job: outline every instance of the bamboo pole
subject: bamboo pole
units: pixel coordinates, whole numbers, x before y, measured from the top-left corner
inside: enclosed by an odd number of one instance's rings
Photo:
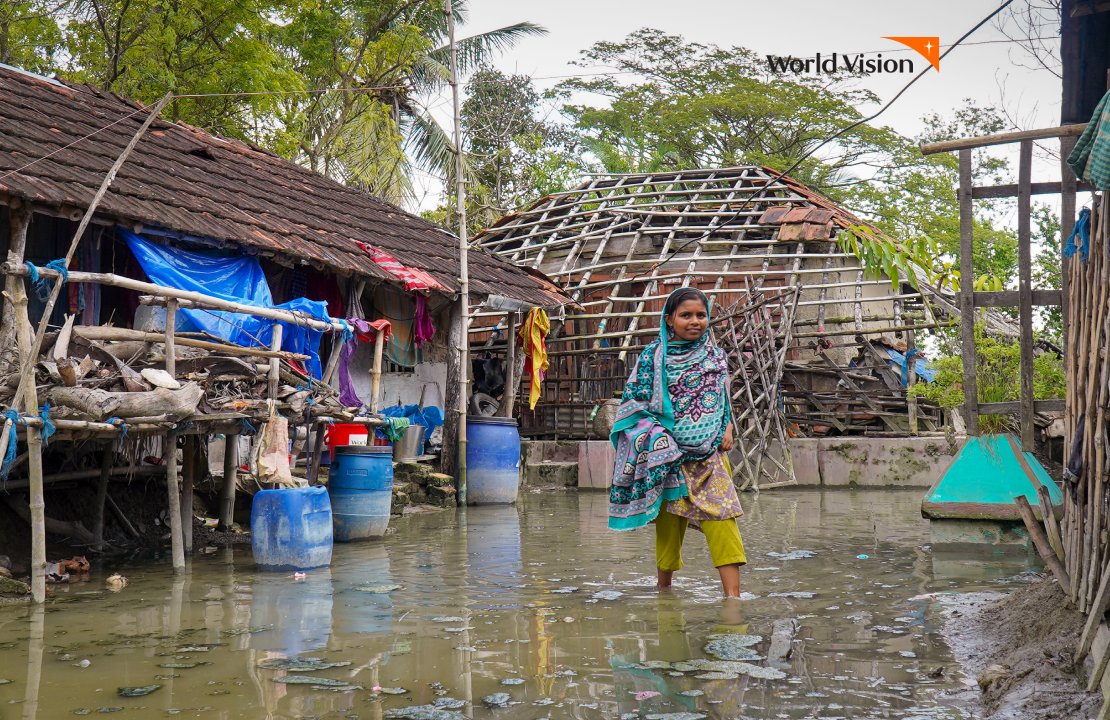
[[[180,511],[182,522],[182,537],[183,551],[190,554],[193,549],[193,503],[194,485],[198,469],[198,437],[194,435],[185,435],[183,446],[183,457],[181,478]]]
[[[283,351],[274,351],[261,348],[249,348],[236,345],[198,340],[171,333],[174,344],[208,350],[215,353],[248,357],[274,358],[303,361],[310,358],[306,355]],[[163,333],[137,331],[125,328],[78,326],[73,329],[77,336],[90,340],[136,340],[148,342],[165,342],[167,336]]]
[[[1058,520],[1054,512],[1051,498],[1047,489],[1044,485],[1037,485],[1036,490],[1049,541],[1058,558],[1063,562],[1065,556],[1062,541]]]
[[[271,351],[271,356],[270,365],[268,373],[268,397],[272,403],[277,403],[280,380],[280,359],[277,355],[281,347],[283,331],[283,326],[275,323],[272,328]]]
[[[517,346],[516,348],[517,317],[516,312],[509,312],[507,316],[507,341],[505,365],[505,382],[499,409],[498,416],[509,418],[513,417],[516,394],[515,390],[517,377],[516,366]]]
[[[31,570],[32,601],[36,604],[45,603],[45,570],[47,565],[45,539],[45,507],[43,485],[42,444],[39,428],[28,428],[27,435],[30,498],[29,507],[32,530],[32,547]]]
[[[469,304],[469,286],[466,199],[466,166],[463,152],[458,79],[458,50],[455,39],[455,14],[452,0],[444,0],[444,11],[447,20],[450,51],[450,81],[452,96],[455,166],[456,211],[459,225],[459,295],[458,310],[460,314],[459,331],[459,392],[458,417],[456,494],[457,504],[466,505],[467,469],[467,410],[469,402],[469,363],[467,335]]]
[[[163,454],[166,468],[166,479],[167,500],[170,524],[172,566],[175,573],[183,573],[185,569],[185,555],[183,542],[181,508],[178,480],[177,434],[172,429],[164,437],[164,450]]]
[[[372,413],[377,412],[379,406],[381,385],[384,344],[384,333],[379,331],[375,334],[373,354],[373,361],[371,373],[371,396],[368,410]]]

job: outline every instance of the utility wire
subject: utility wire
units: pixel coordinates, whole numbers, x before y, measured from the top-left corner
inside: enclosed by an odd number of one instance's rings
[[[877,118],[888,109],[920,79],[933,68],[929,65],[911,79],[889,100],[875,112],[848,125],[827,138],[806,152],[785,170],[777,173],[743,201],[732,215],[722,222],[721,227],[740,217],[743,210],[755,200],[761,198],[771,189],[773,185],[793,171],[820,149],[850,131]],[[627,282],[633,282],[647,274],[651,273],[674,258],[676,254],[692,244],[704,240],[714,232],[714,228],[710,228],[700,235],[685,242],[670,252],[666,258],[654,263],[645,270],[631,277]],[[1007,0],[967,31],[938,58],[938,62],[962,44],[963,41],[992,19],[1014,1]]]

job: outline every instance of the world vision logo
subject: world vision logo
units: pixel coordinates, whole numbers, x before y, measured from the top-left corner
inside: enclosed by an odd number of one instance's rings
[[[917,72],[913,58],[886,58],[880,53],[833,53],[827,56],[818,53],[811,57],[779,56],[767,55],[768,68],[774,73],[813,74],[835,74],[845,72],[855,74],[892,74]],[[897,42],[915,51],[939,72],[940,56],[939,36],[884,36],[885,39]]]

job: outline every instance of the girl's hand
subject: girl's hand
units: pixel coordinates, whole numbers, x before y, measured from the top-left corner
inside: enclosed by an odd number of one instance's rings
[[[728,452],[732,449],[734,441],[733,438],[733,425],[729,422],[719,448],[723,452]]]

